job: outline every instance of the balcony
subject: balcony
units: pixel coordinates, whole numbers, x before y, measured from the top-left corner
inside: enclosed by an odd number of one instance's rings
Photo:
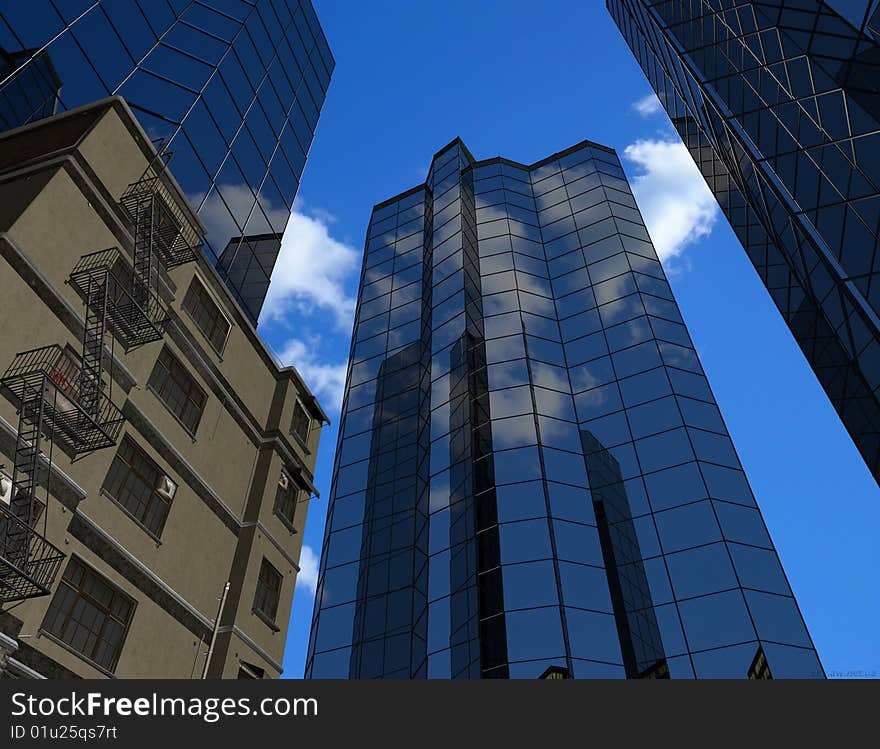
[[[6,603],[44,595],[50,593],[53,582],[65,557],[64,553],[46,540],[37,530],[16,516],[9,505],[0,503],[0,603]]]
[[[121,205],[128,215],[136,235],[136,246],[147,238],[143,234],[151,235],[151,248],[166,268],[170,269],[195,260],[195,250],[202,245],[199,236],[188,220],[158,173],[151,167],[143,178],[129,186],[120,200]]]
[[[102,390],[93,398],[94,408],[87,411],[81,404],[82,377],[79,366],[70,353],[56,344],[17,354],[13,362],[0,379],[0,387],[11,395],[19,408],[26,403],[42,397],[42,423],[39,427],[49,439],[59,440],[74,456],[115,445],[124,421],[121,411]]]
[[[70,275],[70,285],[99,315],[106,295],[106,321],[110,331],[127,352],[138,346],[161,339],[168,319],[168,311],[153,288],[145,285],[135,285],[131,268],[123,259],[117,248],[110,248],[82,256]]]

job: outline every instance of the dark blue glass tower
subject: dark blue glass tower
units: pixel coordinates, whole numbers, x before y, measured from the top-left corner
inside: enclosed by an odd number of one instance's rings
[[[435,155],[426,183],[375,207],[368,231],[306,671],[313,678],[595,678],[822,677],[823,671],[617,157],[612,150],[586,142],[531,166],[500,159],[476,162],[459,140]]]
[[[876,0],[750,0],[734,3],[705,0],[607,0],[609,10],[747,252],[758,273],[875,478],[880,480],[880,2]]]
[[[0,127],[7,129],[52,114],[55,108],[68,109],[111,95],[122,95],[137,116],[146,133],[173,162],[173,172],[208,229],[206,249],[215,263],[222,252],[228,284],[255,325],[281,242],[267,248],[266,237],[284,232],[335,63],[310,0],[32,0],[1,4],[0,15]],[[244,278],[249,282],[240,287],[231,280]]]

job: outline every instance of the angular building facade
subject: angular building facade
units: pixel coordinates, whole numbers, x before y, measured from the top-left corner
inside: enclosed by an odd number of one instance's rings
[[[752,0],[734,4],[708,0],[607,0],[609,10],[747,252],[758,273],[875,478],[880,479],[880,203],[880,4],[875,0]]]
[[[587,141],[529,167],[500,158],[476,162],[458,139],[435,155],[426,183],[375,207],[368,231],[306,670],[311,678],[593,678],[822,677],[823,671],[615,152]]]
[[[157,151],[123,99],[112,97],[0,135],[0,329],[0,582],[0,677],[57,678],[274,678],[280,675],[321,429],[327,417],[296,369],[278,365],[197,245],[205,229],[168,168],[143,179]]]
[[[165,160],[172,156],[175,175],[208,230],[204,248],[215,265],[222,252],[239,277],[267,276],[262,284],[250,281],[248,290],[239,289],[228,276],[226,282],[254,325],[263,299],[253,301],[252,289],[267,285],[275,258],[266,270],[266,253],[255,250],[247,237],[284,232],[335,63],[310,0],[206,0],[202,2],[127,0],[36,1],[4,3],[0,11],[0,129],[16,127],[52,113],[117,94],[126,100]]]

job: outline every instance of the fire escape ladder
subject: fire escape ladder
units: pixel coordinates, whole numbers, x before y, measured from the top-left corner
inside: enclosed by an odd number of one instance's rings
[[[41,436],[46,432],[51,435],[53,424],[46,424],[47,399],[56,392],[55,384],[43,377],[37,386],[25,384],[19,410],[19,420],[12,475],[12,484],[8,506],[0,505],[0,604],[47,594],[65,555],[45,539],[46,518],[43,514],[43,503],[37,498],[38,472],[40,465]],[[43,533],[38,533],[37,524],[43,515]]]
[[[108,314],[108,300],[109,282],[99,283],[91,277],[87,283],[85,323],[83,329],[83,337],[80,376],[80,403],[86,414],[97,421],[100,417],[100,397],[103,391],[104,341],[107,330]]]
[[[43,408],[44,400],[40,391],[33,391],[21,405],[19,412],[19,421],[12,475],[13,492],[10,503],[10,512],[23,523],[7,537],[7,549],[14,553],[22,551],[26,553],[29,532],[33,530],[39,513],[36,506],[37,470],[38,470],[44,412]],[[11,538],[14,542],[9,544]]]
[[[132,217],[134,229],[133,266],[134,267],[133,284],[135,302],[143,307],[147,306],[150,295],[154,289],[158,290],[158,268],[155,250],[155,240],[157,232],[157,214],[155,196],[149,192],[142,192],[133,202],[134,212]]]
[[[48,594],[66,555],[47,540],[45,504],[37,498],[38,472],[42,469],[41,440],[45,438],[50,447],[46,458],[47,500],[49,495],[48,480],[52,474],[52,445],[59,442],[73,458],[116,444],[125,418],[112,400],[114,346],[118,339],[125,351],[162,338],[169,313],[159,294],[160,271],[193,261],[201,239],[188,214],[174,198],[160,175],[165,163],[149,167],[143,178],[129,186],[120,201],[130,220],[134,238],[131,267],[115,247],[82,256],[71,273],[70,285],[83,299],[85,310],[80,363],[73,353],[56,344],[18,353],[0,380],[0,388],[18,405],[19,421],[11,486],[0,505],[0,604]],[[107,365],[109,385],[105,388],[103,374]],[[112,337],[109,354],[105,345],[108,334]],[[42,534],[36,528],[42,515]]]

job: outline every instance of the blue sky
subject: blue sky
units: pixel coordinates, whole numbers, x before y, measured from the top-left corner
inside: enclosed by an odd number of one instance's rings
[[[459,135],[478,159],[502,155],[521,162],[534,162],[588,137],[618,150],[747,473],[828,675],[862,671],[880,675],[880,604],[875,575],[880,566],[880,493],[743,251],[686,154],[601,2],[498,0],[391,1],[313,0],[337,63],[259,330],[272,347],[302,372],[335,422],[323,432],[315,482],[323,496],[311,504],[284,665],[286,676],[299,678],[303,671],[336,439],[336,431],[365,231],[373,205],[423,181],[433,153]]]

